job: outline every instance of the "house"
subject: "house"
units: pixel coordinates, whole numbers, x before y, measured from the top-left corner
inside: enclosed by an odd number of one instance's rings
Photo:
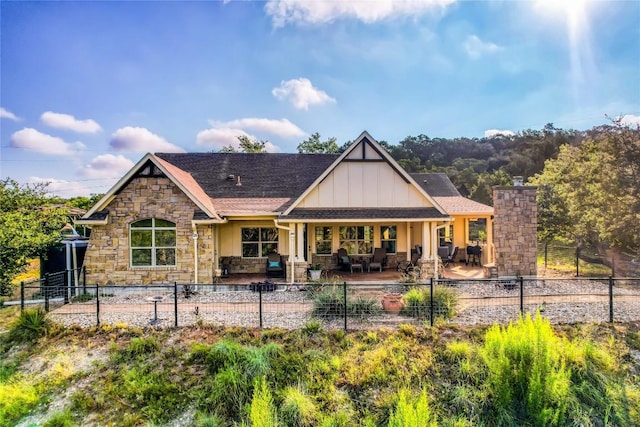
[[[367,258],[378,247],[385,247],[390,265],[411,257],[412,251],[419,250],[423,272],[431,275],[438,274],[438,248],[466,247],[470,242],[483,244],[483,262],[493,262],[492,223],[493,208],[462,197],[445,174],[408,174],[368,132],[364,132],[341,154],[213,153],[165,153],[147,154],[94,206],[77,222],[92,228],[85,260],[88,282],[102,284],[177,283],[212,283],[223,265],[231,273],[265,273],[267,254],[275,251],[283,256],[288,281],[306,281],[306,267],[312,263],[335,269],[337,249],[345,247],[351,256]]]

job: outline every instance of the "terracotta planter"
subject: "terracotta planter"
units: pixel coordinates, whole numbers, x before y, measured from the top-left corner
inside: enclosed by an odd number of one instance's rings
[[[404,302],[402,294],[396,293],[386,294],[383,296],[382,303],[383,309],[388,312],[398,314],[404,306]]]

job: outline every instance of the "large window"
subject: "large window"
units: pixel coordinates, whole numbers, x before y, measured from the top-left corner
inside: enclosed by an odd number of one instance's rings
[[[373,254],[374,232],[373,226],[348,226],[339,228],[340,243],[340,247],[346,249],[348,254]]]
[[[469,220],[469,229],[468,242],[486,242],[487,238],[487,227],[486,218],[481,218],[474,220]]]
[[[323,226],[321,227],[315,227],[315,244],[316,254],[323,255],[330,255],[332,252],[332,227]]]
[[[242,257],[249,258],[265,257],[272,252],[278,252],[278,228],[269,228],[253,227],[251,228],[242,228]]]
[[[156,218],[151,218],[132,223],[130,226],[130,240],[131,262],[131,266],[145,266],[152,267],[175,266],[176,254],[176,227],[175,223],[165,220]]]
[[[381,247],[385,249],[387,253],[397,253],[397,230],[395,225],[391,226],[380,226],[381,234]]]
[[[439,229],[438,232],[439,242],[439,246],[452,246],[453,244],[453,225],[449,225]]]

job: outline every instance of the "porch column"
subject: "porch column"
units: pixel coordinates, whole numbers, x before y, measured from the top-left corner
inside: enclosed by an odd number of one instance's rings
[[[422,224],[422,260],[426,260],[431,258],[432,250],[430,242],[431,240],[430,223],[423,221]]]
[[[487,256],[487,263],[495,263],[495,255],[493,250],[494,246],[493,241],[493,221],[492,217],[487,217],[487,246],[488,251]]]
[[[406,252],[407,260],[411,260],[412,237],[411,232],[412,227],[412,223],[408,222],[407,221],[406,230]]]
[[[296,254],[296,260],[301,261],[305,259],[304,250],[305,252],[304,243],[304,229],[305,223],[296,223],[296,235],[297,239]]]

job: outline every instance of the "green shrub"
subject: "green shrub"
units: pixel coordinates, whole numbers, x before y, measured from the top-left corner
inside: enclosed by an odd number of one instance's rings
[[[5,381],[0,382],[0,427],[7,427],[15,425],[15,422],[25,415],[34,407],[39,403],[40,396],[35,386],[24,379],[13,376]]]
[[[68,410],[64,410],[66,411],[56,413],[44,423],[42,427],[71,427],[77,425],[73,419],[73,414]]]
[[[399,398],[395,408],[390,415],[388,426],[391,427],[437,427],[437,422],[432,414],[428,403],[426,391],[423,390],[418,398],[414,402],[410,402],[408,397],[409,393],[406,389],[402,389],[399,394]]]
[[[284,425],[292,427],[308,427],[316,425],[319,417],[318,409],[312,400],[299,385],[296,387],[288,387],[284,390],[282,403],[280,407],[280,414]]]
[[[224,427],[224,420],[215,414],[203,414],[201,413],[196,416],[195,421],[195,427]]]
[[[37,308],[35,309],[25,309],[13,323],[9,331],[9,340],[16,343],[31,342],[36,340],[41,337],[46,335],[51,327],[51,321],[48,319],[47,314],[42,308]]]
[[[543,319],[538,313],[533,320],[530,315],[506,327],[495,325],[489,329],[485,335],[485,342],[481,353],[488,369],[487,384],[492,407],[495,409],[496,425],[523,425],[550,426],[563,425],[567,411],[567,403],[570,398],[570,374],[563,357],[563,343],[554,333],[548,320]]]
[[[114,362],[118,363],[121,362],[129,362],[146,360],[160,348],[158,341],[153,337],[133,337],[124,349],[120,350],[114,348],[112,357]]]
[[[318,318],[329,319],[343,317],[345,312],[345,299],[342,289],[335,287],[317,293],[314,297],[314,306],[313,315]],[[369,298],[359,297],[351,298],[347,297],[347,316],[363,319],[373,315],[378,314],[381,310],[377,301]]]
[[[430,319],[430,299],[431,293],[429,287],[413,287],[404,294],[404,306],[400,314],[421,319]],[[458,302],[458,294],[453,290],[439,287],[435,289],[433,296],[433,310],[435,318],[443,318],[447,319],[452,318],[455,314]]]
[[[251,403],[249,411],[249,417],[252,427],[274,427],[279,426],[271,392],[267,383],[264,377],[260,377],[255,380],[254,385],[253,397]]]

